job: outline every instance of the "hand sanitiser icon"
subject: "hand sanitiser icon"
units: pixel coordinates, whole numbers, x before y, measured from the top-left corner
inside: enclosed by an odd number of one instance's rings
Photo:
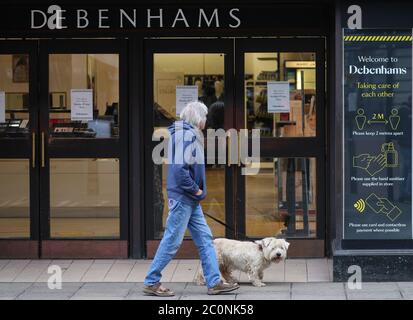
[[[356,168],[362,169],[371,176],[374,176],[381,172],[386,168],[394,168],[399,166],[399,157],[398,152],[395,148],[394,142],[388,142],[381,145],[380,153],[376,155],[374,154],[364,153],[359,155],[353,156],[353,167]]]
[[[386,143],[382,144],[381,150],[384,154],[386,159],[386,166],[389,167],[397,167],[398,165],[398,152],[395,150],[393,142],[389,142],[391,143]]]

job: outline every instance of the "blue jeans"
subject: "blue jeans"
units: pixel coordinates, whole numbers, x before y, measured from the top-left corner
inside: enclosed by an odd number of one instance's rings
[[[196,245],[200,256],[206,284],[208,288],[214,287],[220,280],[220,274],[215,250],[213,244],[212,234],[207,224],[201,208],[200,204],[194,205],[189,205],[179,201],[169,199],[169,210],[164,235],[157,250],[156,254],[144,281],[144,285],[152,285],[160,282],[162,271],[175,255],[178,249],[181,244],[187,227],[190,231],[192,238]]]

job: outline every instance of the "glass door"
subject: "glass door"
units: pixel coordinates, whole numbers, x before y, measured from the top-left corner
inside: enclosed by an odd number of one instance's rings
[[[146,211],[147,257],[154,256],[157,245],[162,237],[168,210],[166,186],[167,166],[164,161],[156,162],[152,158],[152,152],[165,134],[168,126],[178,119],[180,114],[177,92],[181,88],[192,87],[199,101],[203,102],[209,109],[206,129],[220,130],[225,140],[225,130],[233,127],[234,116],[233,107],[233,69],[232,41],[222,40],[147,40],[145,44],[145,75],[146,84],[145,88],[146,156],[146,178],[145,193]],[[214,237],[233,237],[234,224],[233,205],[233,180],[235,167],[225,165],[225,146],[220,140],[224,150],[224,161],[218,161],[219,152],[206,160],[206,176],[208,188],[207,197],[202,203],[206,218]],[[194,254],[194,248],[184,241],[180,256],[190,256]],[[214,140],[218,151],[219,139]],[[216,220],[226,223],[228,227],[224,226]],[[204,138],[208,137],[205,129]],[[185,237],[191,239],[189,233]],[[206,156],[209,151],[205,150]]]
[[[38,241],[39,237],[38,228],[38,202],[37,191],[39,167],[38,142],[38,116],[36,88],[37,46],[36,42],[18,40],[20,41],[0,41],[0,258],[38,258]]]
[[[41,181],[40,189],[41,199],[41,257],[110,257],[128,257],[128,247],[127,194],[128,190],[127,173],[127,146],[128,134],[126,94],[127,81],[125,64],[126,60],[125,43],[120,40],[58,40],[41,42],[41,115],[40,119]]]
[[[238,130],[238,159],[234,160],[227,155],[223,165],[216,162],[206,164],[208,197],[201,203],[214,237],[236,238],[240,240],[273,236],[285,237],[292,242],[290,255],[297,257],[324,257],[325,233],[325,95],[324,79],[325,73],[324,38],[307,39],[177,40],[150,40],[145,42],[145,106],[153,106],[145,109],[146,132],[145,207],[146,211],[147,256],[152,257],[162,236],[168,211],[166,187],[167,167],[164,162],[154,163],[152,157],[154,149],[161,142],[166,130],[179,116],[177,92],[181,86],[192,86],[197,92],[197,98],[206,104],[209,110],[207,127],[215,130],[221,128],[228,134],[229,129]],[[252,129],[260,132],[260,154],[252,163],[241,159],[240,129],[248,129],[248,150],[252,150]],[[283,110],[277,110],[281,106],[268,104],[268,92],[274,88],[284,95]],[[178,256],[195,257],[197,251],[185,240]],[[223,143],[232,150],[236,136]],[[226,223],[225,227],[216,220]],[[235,60],[233,54],[235,48]]]
[[[236,128],[247,129],[251,136],[252,129],[258,130],[260,134],[260,158],[250,162],[241,161],[242,165],[237,172],[237,193],[236,200],[237,222],[236,226],[238,233],[250,238],[261,238],[271,236],[279,236],[289,238],[292,242],[290,253],[294,256],[324,256],[325,216],[325,107],[324,102],[325,96],[324,78],[325,72],[324,39],[260,39],[240,40],[236,42]]]

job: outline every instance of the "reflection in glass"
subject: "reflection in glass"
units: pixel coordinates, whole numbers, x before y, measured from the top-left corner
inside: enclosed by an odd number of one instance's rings
[[[248,129],[260,129],[261,136],[280,137],[315,136],[316,122],[316,103],[315,99],[316,91],[316,78],[315,53],[309,53],[301,52],[297,53],[275,52],[245,53],[245,72],[244,76],[245,86],[245,124]],[[267,86],[267,81],[288,81],[290,89],[290,112],[276,113],[272,113],[268,112]]]
[[[180,117],[176,110],[176,85],[196,85],[198,89],[198,100],[204,103],[209,109],[206,127],[216,129],[224,127],[225,90],[224,85],[224,54],[204,54],[200,53],[184,54],[171,54],[154,54],[154,129],[165,129]],[[207,197],[201,202],[204,211],[220,220],[225,222],[225,167],[221,165],[206,165],[206,174],[208,192]],[[168,211],[166,186],[167,170],[167,165],[154,165],[153,194],[154,230],[155,238],[159,240],[162,236]],[[214,236],[224,236],[224,227],[206,216],[208,224]],[[186,236],[190,236],[187,231]]]
[[[23,159],[0,159],[0,238],[30,238],[30,211],[29,180],[29,160]]]
[[[5,107],[4,109],[0,107],[0,112],[4,112],[0,116],[0,138],[25,138],[29,136],[29,55],[25,54],[16,54],[12,55],[4,54],[0,54],[0,95],[2,95],[1,99],[4,99]]]
[[[198,100],[202,102],[208,107],[209,111],[207,123],[207,128],[217,127],[215,126],[223,127],[224,121],[224,103],[225,99],[224,76],[224,54],[166,54],[154,54],[154,127],[167,127],[175,120],[179,118],[176,109],[176,86],[181,85],[198,86]]]
[[[261,163],[252,163],[247,166],[246,187],[246,226],[247,236],[259,238],[281,234],[291,237],[315,237],[316,233],[316,162],[315,158],[261,158]]]
[[[49,59],[49,128],[51,136],[55,138],[62,138],[66,137],[73,138],[115,138],[119,136],[119,54],[50,54]],[[93,90],[93,120],[75,121],[71,120],[71,89],[89,89]]]
[[[50,159],[50,225],[52,238],[119,238],[120,234],[119,201],[119,159]]]

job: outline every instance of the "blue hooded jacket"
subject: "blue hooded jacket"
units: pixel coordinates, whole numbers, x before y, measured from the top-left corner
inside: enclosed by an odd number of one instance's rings
[[[191,205],[196,205],[206,197],[206,189],[205,166],[203,143],[192,125],[184,121],[177,121],[168,128],[170,135],[168,146],[168,167],[167,186],[168,198]],[[202,194],[198,196],[196,194],[201,188]]]

